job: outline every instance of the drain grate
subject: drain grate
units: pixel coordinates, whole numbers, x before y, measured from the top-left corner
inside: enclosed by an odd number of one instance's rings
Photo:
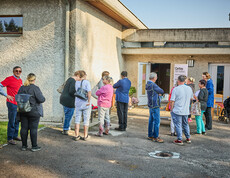
[[[163,151],[154,151],[156,152],[151,152],[150,151],[149,156],[156,158],[166,159],[173,158],[179,158],[180,156],[180,154],[175,152]]]

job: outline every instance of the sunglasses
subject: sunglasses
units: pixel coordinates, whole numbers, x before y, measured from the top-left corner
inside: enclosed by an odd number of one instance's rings
[[[15,70],[15,72],[19,73],[23,72],[20,70]]]

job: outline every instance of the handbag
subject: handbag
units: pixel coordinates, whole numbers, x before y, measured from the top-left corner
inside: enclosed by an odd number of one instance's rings
[[[191,111],[191,115],[200,116],[201,114],[201,106],[200,102],[195,102],[192,106]]]
[[[66,81],[60,86],[59,87],[57,90],[60,94],[62,93],[66,84]]]
[[[74,95],[79,98],[83,100],[88,100],[88,94],[87,90],[83,89],[82,86],[83,81],[82,79],[80,87],[78,88]]]

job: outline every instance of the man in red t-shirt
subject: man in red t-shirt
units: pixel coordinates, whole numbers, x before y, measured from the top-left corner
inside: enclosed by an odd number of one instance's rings
[[[16,119],[17,111],[17,103],[15,100],[15,96],[18,92],[19,89],[22,85],[22,81],[20,77],[22,71],[21,67],[17,66],[13,68],[13,76],[10,76],[6,78],[0,84],[0,94],[5,96],[7,98],[8,116],[9,119],[7,131],[7,137],[8,143],[14,145],[16,144],[14,140],[20,141],[22,140],[18,137],[19,123]],[[5,92],[2,87],[6,87],[7,91],[7,95]]]

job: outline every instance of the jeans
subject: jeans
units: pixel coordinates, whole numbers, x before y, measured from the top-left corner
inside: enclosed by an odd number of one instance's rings
[[[74,112],[75,108],[71,108],[64,106],[64,110],[65,118],[63,128],[63,130],[69,130],[70,125]]]
[[[177,139],[181,141],[182,139],[182,127],[184,132],[184,133],[187,139],[191,138],[190,137],[190,129],[188,123],[188,115],[178,115],[172,112],[171,111],[171,115],[176,129],[177,137]]]
[[[127,119],[128,107],[128,103],[125,103],[117,101],[117,113],[119,121],[118,120],[119,126],[119,128],[122,129],[126,129],[127,127]]]
[[[205,128],[203,120],[203,113],[206,111],[201,111],[201,115],[199,116],[195,116],[197,128],[197,133],[199,133],[199,134],[203,132],[205,132]]]
[[[13,104],[9,102],[7,102],[8,112],[8,116],[9,120],[7,130],[7,140],[11,140],[17,137],[18,137],[19,126],[19,122],[20,121],[16,120],[17,110],[17,105]]]
[[[205,127],[209,130],[213,129],[212,128],[212,118],[211,111],[211,107],[207,107],[206,111],[204,113],[206,119],[206,123]]]
[[[98,118],[99,122],[102,127],[104,126],[104,121],[106,125],[106,126],[110,125],[110,118],[109,111],[110,113],[110,108],[107,108],[98,106]]]
[[[149,118],[148,131],[148,137],[151,137],[158,138],[159,134],[160,120],[160,109],[159,107],[157,108],[149,108],[149,112],[150,114]]]
[[[27,146],[28,130],[30,130],[30,137],[32,145],[32,147],[37,147],[37,133],[39,121],[40,117],[31,117],[26,115],[22,115],[24,116],[21,116],[21,129],[20,134],[21,132],[22,146],[28,147]]]

